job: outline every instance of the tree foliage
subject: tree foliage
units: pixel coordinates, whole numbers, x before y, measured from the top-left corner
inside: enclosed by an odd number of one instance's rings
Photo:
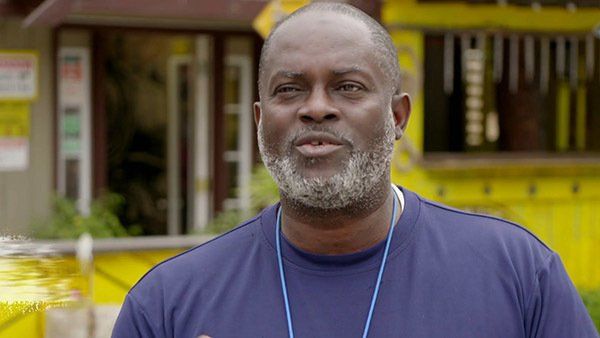
[[[55,196],[53,199],[53,207],[51,215],[47,219],[36,221],[32,226],[32,235],[34,238],[47,239],[73,239],[77,238],[84,233],[89,233],[93,238],[121,237],[141,234],[141,228],[138,226],[133,226],[128,228],[124,227],[117,215],[118,212],[124,203],[124,199],[121,195],[113,193],[105,193],[91,203],[89,215],[82,214],[78,209],[75,201],[62,196]]]

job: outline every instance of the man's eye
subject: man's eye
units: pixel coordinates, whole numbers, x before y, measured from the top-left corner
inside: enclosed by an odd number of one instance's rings
[[[347,92],[357,92],[363,89],[362,88],[362,87],[356,84],[351,83],[347,83],[339,86],[338,89],[339,90]]]
[[[276,87],[275,94],[283,93],[287,93],[296,92],[300,90],[299,88],[292,86],[282,86],[277,88]]]

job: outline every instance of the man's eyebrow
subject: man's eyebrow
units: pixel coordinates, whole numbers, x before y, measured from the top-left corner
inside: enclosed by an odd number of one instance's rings
[[[361,68],[357,66],[352,66],[350,67],[338,69],[335,69],[331,71],[333,75],[337,76],[344,75],[350,73],[359,73],[366,74],[366,72]]]
[[[276,72],[274,76],[275,77],[281,77],[294,79],[303,77],[305,75],[301,72],[289,71],[283,70],[279,70],[281,71]]]

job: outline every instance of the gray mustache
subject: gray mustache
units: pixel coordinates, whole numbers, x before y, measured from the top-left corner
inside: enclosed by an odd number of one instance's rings
[[[340,140],[349,145],[354,146],[354,142],[349,138],[347,137],[345,133],[328,127],[318,126],[310,126],[297,131],[291,135],[286,139],[286,143],[294,145],[293,144],[300,138],[311,132],[319,132],[327,134]]]

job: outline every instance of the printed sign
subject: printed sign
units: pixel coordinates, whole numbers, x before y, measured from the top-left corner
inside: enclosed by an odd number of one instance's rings
[[[81,150],[81,118],[80,113],[76,107],[66,107],[64,111],[63,120],[63,124],[62,128],[63,132],[63,137],[62,150],[66,157],[77,157]]]
[[[32,51],[14,51],[0,50],[0,100],[4,101],[13,100],[33,100],[37,98],[38,92],[38,56],[36,52]]]
[[[78,49],[66,49],[62,51],[59,63],[60,89],[61,101],[64,106],[71,105],[80,106],[85,99],[87,87],[84,77],[84,56]]]
[[[83,49],[73,48],[63,48],[60,53],[59,60],[59,96],[61,120],[61,133],[62,135],[61,150],[64,157],[73,159],[77,158],[81,155],[82,149],[82,139],[83,135],[81,130],[84,116],[87,111],[87,107],[89,88],[89,70],[85,68],[88,66],[87,51]]]
[[[0,102],[0,171],[17,171],[26,170],[28,166],[29,150],[29,132],[30,126],[29,113],[29,103],[25,102]]]

